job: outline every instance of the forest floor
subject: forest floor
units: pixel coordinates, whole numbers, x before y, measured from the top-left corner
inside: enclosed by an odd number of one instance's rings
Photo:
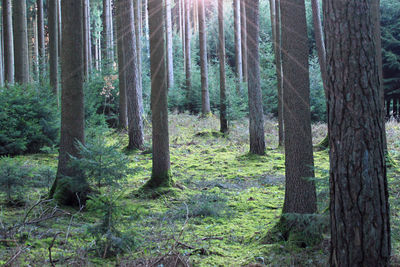
[[[0,214],[0,265],[10,261],[12,266],[52,266],[51,262],[58,266],[152,266],[170,266],[179,261],[188,261],[193,266],[244,266],[251,264],[278,266],[326,266],[329,259],[329,233],[324,234],[324,242],[312,247],[300,248],[290,240],[269,244],[265,240],[265,235],[279,220],[284,198],[284,152],[278,146],[276,121],[270,120],[265,121],[267,152],[265,156],[248,155],[248,121],[233,122],[228,137],[218,134],[219,122],[215,117],[203,118],[182,114],[172,114],[170,118],[170,130],[171,164],[173,179],[178,186],[169,194],[152,199],[142,198],[138,190],[151,176],[151,154],[138,151],[129,154],[133,171],[124,187],[124,192],[121,201],[124,207],[124,222],[117,226],[123,231],[133,230],[138,246],[128,253],[104,259],[102,252],[95,249],[93,239],[87,233],[88,226],[98,221],[99,216],[93,211],[58,207],[52,202],[38,201],[45,189],[27,188],[25,195],[26,203],[19,207],[8,207],[2,204]],[[400,252],[400,171],[395,165],[389,168],[389,182],[391,203],[393,256],[398,259]],[[328,175],[329,163],[327,151],[314,151],[320,217],[328,217]],[[400,160],[400,125],[391,121],[387,126],[388,146],[394,161]],[[20,156],[26,165],[48,165],[53,167],[57,166],[57,155],[51,153]],[[113,132],[106,138],[110,144],[120,144],[121,152],[127,144],[126,135]],[[313,128],[313,141],[316,145],[326,135],[326,124],[315,124]],[[146,126],[146,143],[150,144],[150,128]]]

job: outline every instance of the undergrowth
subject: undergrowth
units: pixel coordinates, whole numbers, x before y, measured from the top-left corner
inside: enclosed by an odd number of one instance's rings
[[[24,187],[25,204],[21,207],[2,207],[0,211],[0,239],[7,241],[0,243],[0,266],[17,254],[12,264],[23,266],[49,265],[49,247],[52,260],[56,265],[76,265],[80,266],[99,265],[142,266],[139,263],[176,259],[187,260],[192,266],[243,266],[255,263],[276,266],[327,266],[330,235],[324,233],[319,244],[302,248],[290,239],[267,244],[263,240],[265,234],[275,226],[280,219],[284,196],[284,152],[278,146],[276,121],[268,119],[265,123],[267,147],[266,156],[248,156],[248,121],[235,121],[231,123],[229,135],[224,136],[217,134],[220,121],[215,117],[200,118],[184,114],[171,114],[170,119],[171,174],[177,187],[170,193],[154,198],[145,198],[138,196],[138,189],[146,183],[151,175],[151,151],[126,152],[127,136],[121,133],[111,133],[105,140],[106,145],[125,155],[128,159],[128,170],[124,172],[124,183],[115,189],[117,199],[105,199],[119,206],[114,231],[113,241],[129,243],[119,245],[126,248],[125,253],[115,250],[103,259],[107,235],[107,231],[100,236],[88,235],[89,227],[101,227],[101,216],[106,218],[102,204],[105,180],[93,180],[94,184],[99,184],[98,195],[89,208],[79,211],[57,206],[53,203],[38,199],[47,192],[46,181],[52,177],[57,161],[57,155],[52,153],[21,156],[17,159],[25,164],[51,168],[40,171],[43,185]],[[393,244],[393,255],[400,255],[400,209],[399,197],[400,187],[397,169],[390,168],[389,173]],[[326,216],[329,196],[328,170],[329,164],[327,151],[316,151],[314,154],[320,213]],[[399,124],[391,123],[388,127],[388,145],[395,161],[399,161],[400,146],[397,142],[400,132]],[[314,145],[326,136],[326,125],[320,124],[313,127]],[[151,128],[147,123],[145,141],[149,145]],[[123,236],[135,237],[131,240],[117,239]],[[3,193],[0,199],[6,199]]]

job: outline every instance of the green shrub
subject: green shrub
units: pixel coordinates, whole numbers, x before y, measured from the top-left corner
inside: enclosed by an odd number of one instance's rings
[[[26,153],[38,153],[43,146],[51,146],[58,143],[58,134],[59,124],[57,116],[57,108],[55,102],[55,98],[51,96],[50,88],[37,87],[33,84],[24,86],[14,85],[7,88],[0,88],[0,155],[14,155]]]
[[[7,203],[11,204],[22,200],[24,191],[23,187],[29,178],[31,174],[31,169],[27,166],[23,166],[20,162],[15,159],[7,157],[2,157],[0,160],[0,190],[6,194],[6,199]]]

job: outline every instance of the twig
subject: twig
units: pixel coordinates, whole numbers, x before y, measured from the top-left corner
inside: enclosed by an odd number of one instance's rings
[[[65,244],[67,244],[70,230],[73,218],[74,218],[74,216],[80,213],[84,207],[84,205],[82,206],[80,206],[80,208],[75,214],[71,215],[71,217],[68,227],[65,240]]]
[[[172,251],[173,250],[174,250],[176,246],[177,242],[179,242],[179,240],[181,237],[187,224],[189,220],[189,210],[188,206],[185,201],[184,204],[186,208],[186,218],[181,230],[179,234],[177,239],[175,241],[175,245],[174,243]]]
[[[3,267],[7,266],[11,266],[11,263],[21,254],[23,250],[20,248],[19,248],[18,252],[13,255],[3,266]]]
[[[52,259],[52,257],[51,250],[54,245],[54,243],[56,239],[56,237],[60,234],[62,233],[60,232],[59,232],[55,234],[51,243],[48,249],[49,251],[49,258],[50,264],[54,267],[55,267],[55,265]]]

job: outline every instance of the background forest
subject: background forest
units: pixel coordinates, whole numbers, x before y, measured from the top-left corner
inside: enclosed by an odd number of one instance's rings
[[[235,19],[244,15],[235,13],[235,4],[243,1],[202,0],[196,1],[159,1],[163,6],[152,7],[152,1],[104,0],[78,0],[81,10],[75,17],[60,0],[2,0],[0,86],[0,264],[6,266],[242,266],[328,266],[330,249],[329,184],[330,169],[327,127],[327,98],[321,73],[311,0],[305,0],[309,73],[309,106],[311,117],[312,163],[305,183],[312,184],[316,193],[316,206],[314,212],[288,212],[289,229],[282,227],[282,207],[285,201],[285,178],[288,166],[282,136],[279,88],[282,81],[277,80],[276,11],[277,0],[260,0],[258,12],[259,80],[262,125],[265,138],[261,153],[251,144],[252,138],[253,103],[247,89],[251,84],[252,65],[247,78],[245,51],[241,42],[242,66],[238,65],[238,39]],[[383,83],[386,107],[387,181],[389,190],[392,248],[391,265],[400,264],[400,170],[398,166],[400,151],[398,116],[400,112],[400,1],[380,0]],[[155,129],[164,129],[166,124],[156,124],[155,114],[164,114],[155,103],[151,79],[155,65],[152,56],[159,47],[165,51],[165,59],[158,58],[165,71],[160,71],[159,96],[167,93],[167,126],[159,135],[166,136],[170,166],[165,184],[155,178],[154,155],[166,152],[155,149],[166,147],[162,140],[155,148]],[[206,53],[202,52],[201,3],[204,3]],[[166,38],[154,49],[152,38]],[[80,39],[82,47],[75,47],[70,40]],[[83,96],[79,90],[65,92],[63,88],[80,88],[81,83]],[[83,124],[74,124],[74,119],[81,116]],[[162,25],[161,30],[152,31],[158,22]],[[224,44],[221,49],[221,20]],[[221,64],[224,68],[224,81],[221,80]],[[73,100],[81,97],[83,101],[77,104]],[[81,57],[83,64],[73,65]],[[209,86],[203,87],[205,75]],[[67,24],[61,17],[66,14]],[[141,121],[132,126],[131,121]]]

